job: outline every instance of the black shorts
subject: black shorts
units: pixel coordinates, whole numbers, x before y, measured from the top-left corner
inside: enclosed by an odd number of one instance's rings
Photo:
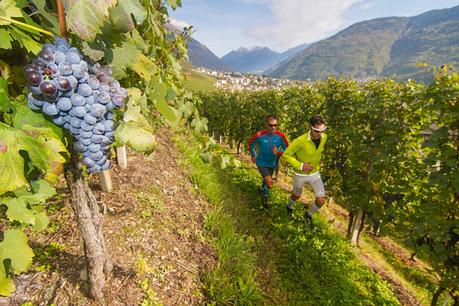
[[[259,171],[263,178],[267,176],[272,176],[274,172],[275,168],[261,166],[257,166]]]

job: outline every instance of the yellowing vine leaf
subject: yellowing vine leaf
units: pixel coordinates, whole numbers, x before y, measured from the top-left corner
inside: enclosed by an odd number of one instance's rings
[[[110,17],[111,22],[115,30],[119,32],[128,32],[132,30],[135,25],[131,15],[135,17],[137,24],[142,24],[146,18],[146,14],[145,10],[139,2],[138,0],[122,0],[124,1],[119,1],[117,6],[112,10]]]
[[[12,268],[14,273],[20,273],[26,271],[32,262],[33,254],[32,249],[28,246],[27,242],[27,238],[23,232],[15,229],[11,229],[4,232],[4,240],[0,244],[0,264],[6,259],[10,259]]]
[[[11,294],[15,291],[15,287],[14,284],[11,279],[8,278],[6,272],[4,264],[2,264],[4,263],[0,264],[0,295],[3,296],[7,296]]]
[[[157,142],[153,134],[153,130],[145,117],[141,114],[141,110],[139,106],[131,106],[125,113],[123,120],[124,122],[119,126],[115,132],[116,145],[121,146],[126,144],[133,149],[140,152],[152,152],[156,148]]]
[[[21,10],[16,6],[16,1],[12,0],[4,0],[0,1],[0,16],[8,18],[19,17],[23,17]],[[0,18],[0,25],[8,25],[11,23],[8,21],[4,20]]]
[[[143,152],[152,152],[156,148],[157,144],[156,138],[152,133],[151,127],[146,120],[135,121],[123,122],[117,129],[115,133],[115,137],[117,145],[121,146],[127,144],[131,148],[136,151]]]
[[[100,29],[108,18],[109,14],[109,9],[114,6],[117,2],[116,0],[68,0],[64,3],[66,4],[67,21],[70,29],[77,34],[81,39],[90,41],[94,40],[97,34],[101,32]]]
[[[10,35],[9,36],[9,32],[4,29],[1,29],[0,27],[0,49],[11,49],[12,46],[11,41],[12,39]]]
[[[55,189],[47,182],[43,180],[40,180],[33,183],[32,186],[33,190],[31,191],[24,187],[18,189],[14,191],[15,197],[0,198],[0,204],[3,204],[7,206],[7,216],[10,221],[17,221],[22,223],[25,225],[32,225],[38,230],[45,229],[49,221],[45,214],[43,213],[41,204],[42,204],[56,193]]]
[[[3,150],[0,150],[0,178],[0,194],[17,189],[17,188],[28,185],[28,183],[24,175],[24,160],[19,151],[26,151],[32,163],[40,170],[44,173],[44,179],[51,181],[56,181],[63,168],[63,164],[66,160],[58,153],[66,152],[66,148],[53,131],[48,128],[38,128],[28,125],[24,125],[19,128],[14,128],[0,123],[0,146]]]

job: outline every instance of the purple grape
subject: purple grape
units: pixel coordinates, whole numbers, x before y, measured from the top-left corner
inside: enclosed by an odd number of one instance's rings
[[[93,135],[94,134],[90,131],[87,132],[83,131],[81,132],[80,133],[81,137],[84,138],[91,139]]]
[[[90,144],[88,147],[89,151],[94,153],[100,151],[101,151],[101,145],[99,144]]]
[[[88,157],[84,157],[86,158],[83,158],[83,163],[88,167],[92,167],[96,164],[95,161],[94,161]]]
[[[92,90],[90,86],[88,84],[84,83],[85,84],[80,84],[77,91],[78,93],[79,94],[84,97],[88,97],[91,96],[92,92]]]
[[[46,96],[51,96],[56,94],[57,90],[57,89],[53,82],[47,81],[43,81],[40,85],[40,89],[42,93]]]
[[[65,55],[65,61],[70,64],[77,64],[79,63],[81,59],[79,54],[77,53],[79,52],[72,52],[73,50],[71,51],[72,48],[70,48],[68,52]]]
[[[30,85],[35,86],[37,86],[41,84],[42,78],[41,74],[35,71],[31,71],[27,73],[26,78],[27,76],[27,81]]]
[[[63,97],[64,98],[60,98],[57,103],[57,106],[60,111],[67,111],[71,110],[72,106],[72,104],[69,98]]]
[[[97,78],[91,77],[87,80],[88,85],[94,90],[98,89],[100,84],[100,82]]]
[[[87,112],[84,106],[77,106],[72,109],[74,116],[81,118],[83,118],[87,113]]]
[[[95,104],[91,106],[90,114],[95,117],[97,118],[101,117],[105,114],[106,110],[106,109],[103,105],[97,104]]]
[[[110,161],[108,160],[103,164],[105,165],[100,166],[100,170],[108,170],[110,167]]]
[[[57,108],[56,104],[52,103],[45,102],[42,108],[43,113],[47,114],[45,115],[53,116],[57,115],[59,112],[58,108]]]
[[[71,101],[73,106],[77,107],[78,106],[82,106],[86,104],[86,99],[84,97],[77,93],[75,93],[71,96],[70,101]]]
[[[94,127],[93,130],[92,130],[95,135],[100,135],[104,134],[105,130],[105,126],[101,123],[97,123]]]
[[[97,165],[95,165],[92,167],[88,168],[88,172],[91,173],[95,173],[100,172],[101,169],[99,165],[95,164]]]
[[[85,145],[89,145],[93,143],[92,142],[90,138],[81,138],[80,142]],[[80,134],[83,133],[85,132],[80,132]]]
[[[106,104],[110,102],[111,100],[110,95],[105,92],[99,92],[101,93],[97,94],[97,98],[98,102],[102,104]]]
[[[98,119],[90,114],[86,114],[84,117],[85,124],[86,122],[88,125],[92,125],[96,124],[97,120]]]
[[[37,68],[36,65],[32,64],[28,64],[24,66],[24,71],[26,74],[33,71],[36,72],[37,72]]]
[[[101,159],[104,155],[101,151],[97,151],[99,152],[91,152],[89,155],[90,158],[97,162],[97,161]]]
[[[104,136],[100,135],[94,135],[94,133],[91,137],[92,142],[96,144],[99,144],[103,142],[104,140]]]

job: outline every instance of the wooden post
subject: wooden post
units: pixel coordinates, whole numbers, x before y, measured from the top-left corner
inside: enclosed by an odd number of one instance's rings
[[[353,221],[351,229],[351,244],[353,245],[357,245],[358,243],[359,234],[361,229],[361,225],[363,217],[363,209],[359,209]]]
[[[124,146],[116,148],[117,162],[120,167],[120,168],[125,169],[127,168],[127,160],[126,151],[126,147],[124,144]]]
[[[110,172],[110,170],[104,170],[97,173],[99,178],[100,184],[103,191],[108,193],[112,191],[113,187],[112,186],[112,182]]]

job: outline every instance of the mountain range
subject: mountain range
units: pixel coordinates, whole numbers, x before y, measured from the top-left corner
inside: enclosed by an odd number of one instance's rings
[[[410,78],[426,81],[431,78],[431,73],[422,68],[418,67],[418,63],[425,63],[436,66],[444,64],[459,65],[459,6],[448,9],[434,10],[412,17],[397,17],[381,18],[357,23],[331,37],[315,43],[297,54],[288,61],[270,72],[270,76],[283,78],[304,80],[309,79],[313,80],[326,78],[330,75],[341,76],[347,76],[359,79],[364,79],[387,76],[402,80]]]
[[[294,55],[308,46],[306,43],[287,50],[281,53],[272,50],[266,47],[258,47],[244,48],[242,47],[227,54],[220,59],[213,53],[206,46],[195,39],[190,38],[188,41],[188,54],[190,63],[194,66],[200,66],[216,70],[234,71],[248,73],[262,73],[268,69],[274,67],[290,58]]]
[[[308,79],[324,79],[331,75],[340,76],[347,76],[362,80],[372,78],[387,76],[402,80],[410,78],[421,80],[428,80],[432,75],[424,68],[420,68],[417,64],[422,63],[437,66],[444,64],[450,64],[459,65],[459,6],[447,9],[434,10],[412,17],[390,17],[374,19],[357,23],[330,37],[309,45],[304,44],[280,53],[265,47],[241,48],[230,52],[220,59],[202,44],[195,40],[189,41],[189,56],[191,64],[219,70],[246,72],[263,73],[273,77],[303,80]]]

